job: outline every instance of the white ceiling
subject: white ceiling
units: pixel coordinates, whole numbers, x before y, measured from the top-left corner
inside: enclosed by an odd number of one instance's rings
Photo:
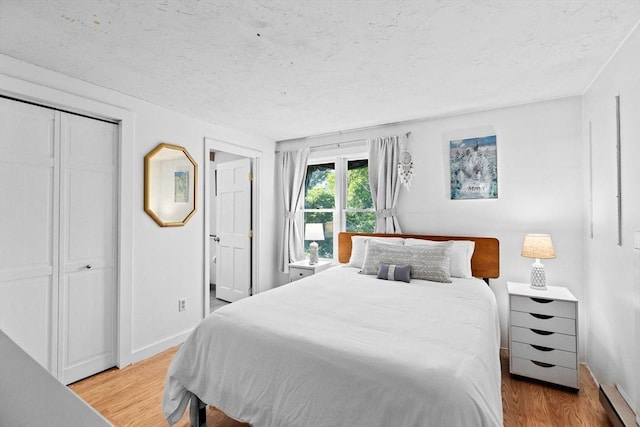
[[[119,0],[0,0],[0,53],[127,94],[212,123],[280,140],[389,123],[581,94],[640,18],[640,0],[503,0],[499,1],[267,0]]]

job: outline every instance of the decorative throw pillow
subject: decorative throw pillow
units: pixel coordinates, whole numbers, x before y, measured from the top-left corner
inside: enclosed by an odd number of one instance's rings
[[[452,241],[448,241],[453,243],[450,256],[450,273],[451,277],[466,278],[472,278],[471,260],[475,247],[475,241],[470,241],[454,240]],[[405,246],[428,245],[437,245],[445,242],[411,238],[407,238],[405,241]]]
[[[368,244],[361,274],[377,275],[380,263],[391,264],[406,264],[410,265],[410,277],[413,278],[447,283],[451,283],[450,274],[450,254],[452,243],[448,242],[438,245],[426,245],[410,246],[387,244],[371,240]]]
[[[404,238],[388,237],[381,237],[359,236],[353,235],[355,236],[351,236],[352,246],[351,254],[349,262],[347,265],[350,267],[362,268],[366,251],[366,244],[371,240],[382,241],[391,244],[404,245]]]
[[[409,283],[410,281],[410,265],[397,265],[381,263],[380,264],[377,277],[379,279],[395,281],[401,281]]]

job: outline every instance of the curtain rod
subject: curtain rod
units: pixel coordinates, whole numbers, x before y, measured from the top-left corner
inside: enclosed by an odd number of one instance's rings
[[[315,145],[309,146],[310,151],[320,151],[329,149],[334,148],[339,148],[345,145],[354,145],[368,141],[365,137],[360,139],[347,141],[322,144]],[[279,142],[285,142],[302,141],[308,138],[299,138],[301,139],[296,139],[281,141]],[[411,136],[412,132],[410,130],[404,134],[407,138]],[[280,149],[274,152],[279,155]]]
[[[346,145],[350,146],[362,143],[366,143],[367,139],[363,139],[353,140],[341,142],[322,144],[310,146],[310,151],[320,151],[329,149],[334,148],[339,148]]]
[[[310,151],[321,151],[330,149],[335,148],[339,148],[346,145],[350,146],[362,143],[366,143],[367,139],[363,138],[362,139],[352,140],[342,142],[338,142],[322,144],[317,145],[309,146]],[[274,153],[279,154],[282,150],[278,150]],[[289,140],[292,141],[294,140]]]
[[[278,143],[290,142],[325,137],[339,135],[356,132],[365,131],[381,128],[393,126],[404,125],[419,121],[423,121],[426,119],[411,119],[413,120],[400,121],[368,126],[357,128],[325,133],[312,135],[298,138],[294,138],[276,141]],[[409,135],[412,132],[408,132]]]

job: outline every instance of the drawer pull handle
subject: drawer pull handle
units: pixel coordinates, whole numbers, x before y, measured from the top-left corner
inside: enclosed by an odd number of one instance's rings
[[[553,332],[541,330],[535,329],[529,329],[533,332],[539,335],[549,335],[553,334]]]
[[[551,348],[537,345],[530,344],[530,346],[537,350],[545,352],[553,351],[555,349]]]
[[[538,361],[531,360],[531,362],[539,366],[545,368],[549,368],[554,367],[557,365],[542,362],[538,362]]]
[[[535,313],[528,313],[532,316],[536,318],[545,320],[553,318],[555,316],[539,314]]]
[[[549,303],[554,301],[554,300],[539,298],[530,297],[530,299],[537,303],[542,303],[544,304]]]

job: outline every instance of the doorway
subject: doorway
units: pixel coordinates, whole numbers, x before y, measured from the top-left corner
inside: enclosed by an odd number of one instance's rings
[[[257,229],[257,179],[261,152],[224,141],[205,138],[204,197],[205,242],[204,247],[204,302],[203,313],[205,317],[214,310],[226,304],[251,295],[257,287],[257,240],[260,236]]]

